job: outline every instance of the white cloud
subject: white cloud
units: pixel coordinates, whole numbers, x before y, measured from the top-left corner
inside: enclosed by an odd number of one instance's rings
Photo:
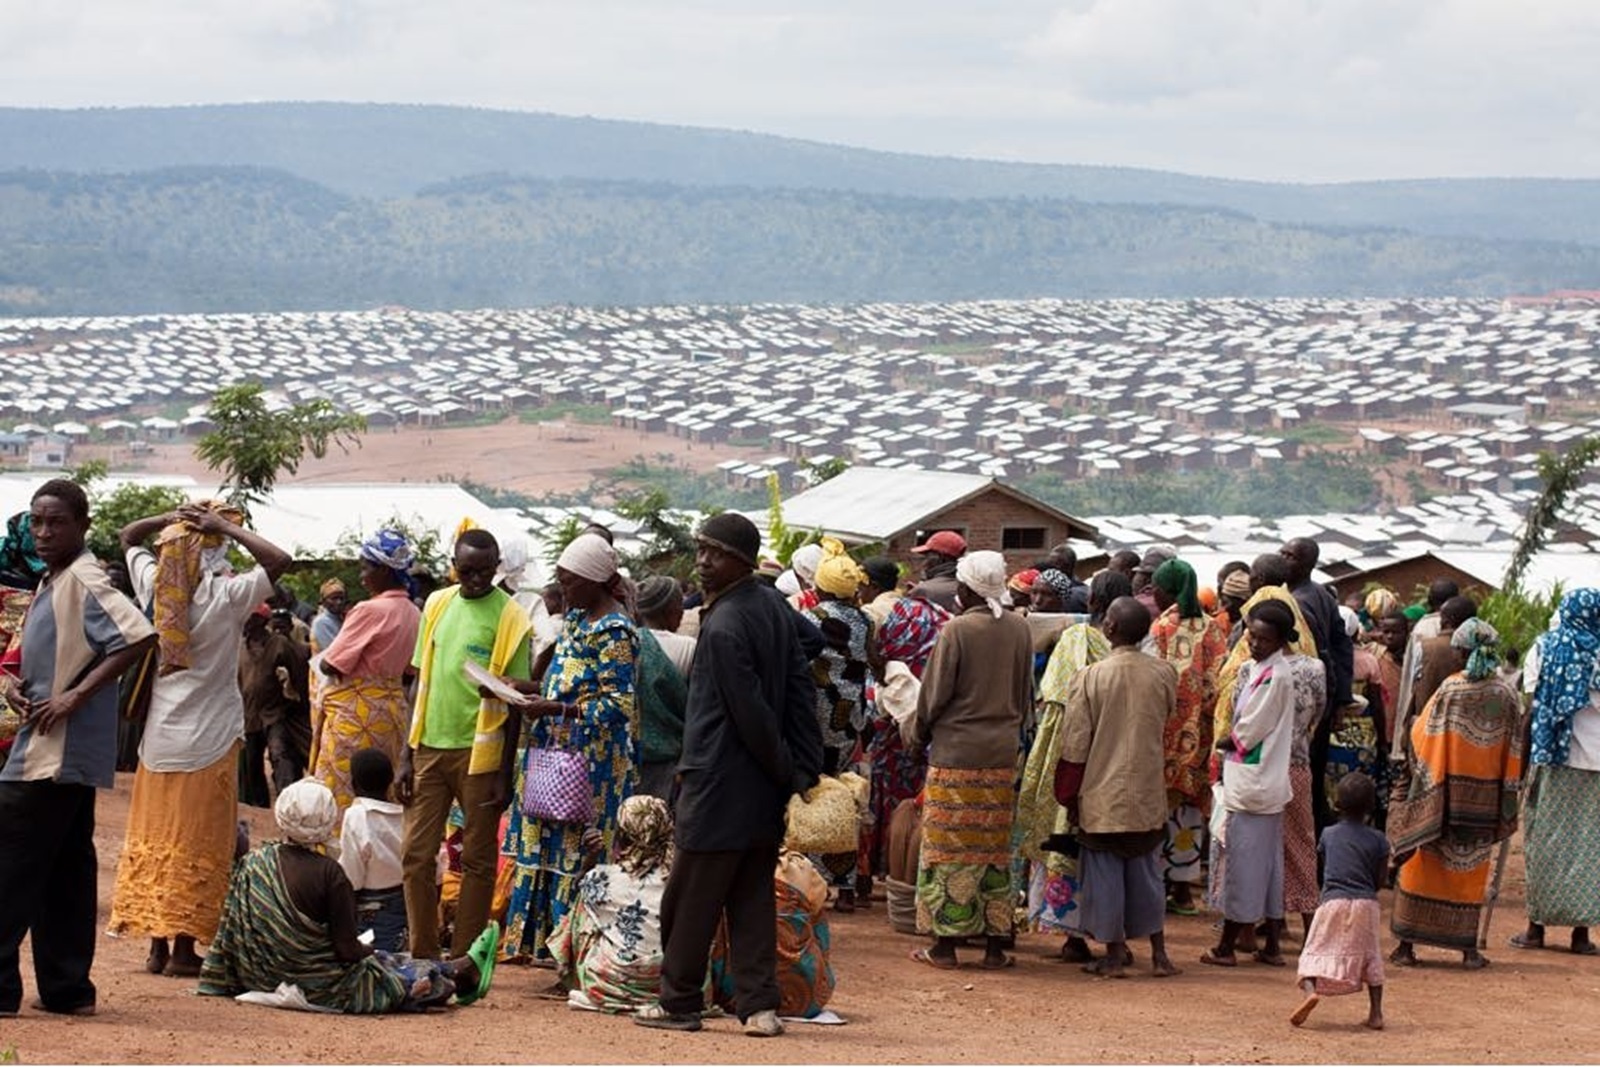
[[[951,0],[813,0],[801,6],[762,0],[454,0],[0,0],[0,104],[58,106],[286,99],[387,100],[467,104],[746,128],[910,151],[1075,162],[1134,164],[1216,174],[1304,179],[1506,173],[1600,176],[1600,5],[1588,0],[1019,0],[983,5]]]

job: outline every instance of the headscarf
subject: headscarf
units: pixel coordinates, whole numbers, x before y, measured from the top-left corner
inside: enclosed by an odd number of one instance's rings
[[[529,560],[528,544],[526,538],[516,536],[501,543],[501,559],[497,574],[497,584],[503,584],[510,592],[515,593],[522,588]]]
[[[598,534],[586,533],[574,538],[561,553],[557,562],[558,568],[596,583],[607,584],[617,575],[617,557],[614,547]]]
[[[1039,570],[1030,568],[1018,572],[1009,579],[1007,585],[1008,589],[1014,592],[1029,593],[1040,574]]]
[[[158,675],[165,676],[188,668],[191,664],[190,635],[190,611],[195,592],[204,577],[218,573],[226,567],[227,537],[205,533],[181,519],[164,527],[155,540],[157,561],[154,579],[152,620],[158,634],[159,656]],[[237,508],[215,500],[205,500],[196,505],[234,524],[243,523],[245,514]]]
[[[827,537],[822,540],[820,547],[823,554],[815,569],[813,583],[818,589],[833,596],[847,599],[854,596],[861,587],[870,581],[863,569],[846,553],[844,545],[835,538]]]
[[[1499,635],[1492,625],[1480,618],[1475,617],[1467,620],[1455,629],[1451,636],[1450,646],[1455,649],[1468,651],[1469,655],[1465,669],[1466,677],[1472,681],[1481,681],[1495,674],[1501,663],[1499,648]]]
[[[1202,586],[1198,589],[1197,598],[1203,611],[1208,614],[1216,612],[1218,605],[1218,597],[1217,592],[1212,586]]]
[[[802,592],[802,587],[799,579],[793,570],[784,570],[775,581],[775,588],[786,596],[794,596]]]
[[[822,544],[813,543],[802,546],[793,553],[790,560],[790,566],[797,576],[806,584],[814,584],[817,569],[825,554]]]
[[[360,549],[360,558],[377,566],[385,567],[392,572],[397,582],[404,585],[409,578],[409,571],[414,559],[412,548],[404,535],[394,529],[381,529],[363,542]]]
[[[1006,567],[1004,558],[999,552],[991,551],[970,552],[958,561],[955,575],[958,581],[983,599],[994,617],[999,618],[1003,613],[1004,608],[1011,604],[1011,599],[1006,587]]]
[[[1249,571],[1234,571],[1227,576],[1222,585],[1222,595],[1241,600],[1247,599],[1251,596]]]
[[[343,594],[347,592],[346,586],[339,578],[332,578],[323,582],[319,588],[319,599],[324,600],[337,593]]]
[[[1574,717],[1590,704],[1592,690],[1600,689],[1600,588],[1579,588],[1565,593],[1551,629],[1537,639],[1538,671],[1532,706],[1532,761],[1537,765],[1562,766],[1568,759]]]
[[[1398,596],[1388,588],[1380,587],[1368,593],[1363,602],[1363,608],[1368,617],[1376,622],[1400,610],[1402,606]]]
[[[37,588],[47,569],[46,564],[38,557],[31,527],[31,515],[27,512],[20,512],[10,518],[0,536],[0,584],[31,590]]]
[[[634,794],[622,802],[618,812],[614,860],[624,871],[636,878],[669,865],[672,847],[672,819],[666,804],[659,798],[644,794]]]
[[[1040,571],[1037,580],[1048,586],[1059,596],[1065,598],[1073,590],[1073,581],[1071,577],[1061,570],[1054,568],[1048,568]]]
[[[290,842],[307,847],[314,847],[325,843],[331,838],[340,818],[339,807],[330,789],[318,780],[307,778],[293,783],[280,793],[274,807],[275,819],[280,829]]]
[[[1180,618],[1201,618],[1204,613],[1198,598],[1197,577],[1192,567],[1181,559],[1173,558],[1159,564],[1152,576],[1152,584],[1174,598],[1178,607]]]

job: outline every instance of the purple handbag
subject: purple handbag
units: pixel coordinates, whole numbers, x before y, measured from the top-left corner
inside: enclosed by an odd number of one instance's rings
[[[526,754],[524,790],[521,801],[523,814],[527,817],[552,822],[589,824],[593,816],[593,798],[586,759],[578,752],[553,748],[529,748]]]

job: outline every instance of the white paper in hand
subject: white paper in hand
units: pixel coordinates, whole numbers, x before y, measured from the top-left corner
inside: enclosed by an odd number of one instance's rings
[[[512,704],[525,705],[529,699],[474,660],[468,658],[463,661],[463,672],[468,681],[476,687],[483,687],[497,698]]]

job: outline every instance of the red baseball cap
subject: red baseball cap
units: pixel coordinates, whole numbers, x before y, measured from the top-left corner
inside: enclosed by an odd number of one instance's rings
[[[941,530],[933,534],[921,545],[910,550],[914,554],[934,553],[953,558],[960,558],[967,550],[967,543],[960,534],[950,530]]]

